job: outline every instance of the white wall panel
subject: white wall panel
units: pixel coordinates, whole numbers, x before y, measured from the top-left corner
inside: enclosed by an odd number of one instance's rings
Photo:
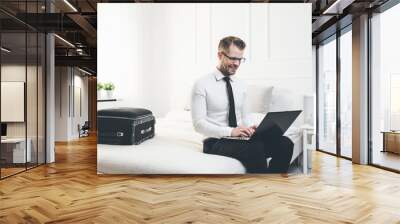
[[[211,67],[217,60],[217,55],[212,47],[211,36],[211,4],[204,4],[198,3],[196,4],[195,19],[196,45],[195,46],[195,57],[197,68],[198,76],[202,75],[209,71],[209,67]]]
[[[210,9],[211,11],[210,17],[211,41],[211,52],[210,58],[215,57],[218,44],[220,39],[227,36],[237,36],[244,40],[247,44],[249,50],[245,51],[245,57],[248,57],[248,53],[251,51],[250,32],[250,4],[244,3],[233,3],[229,4],[212,4]]]
[[[140,93],[139,89],[141,77],[138,66],[140,63],[137,52],[141,50],[137,42],[142,40],[137,36],[140,31],[138,25],[140,19],[139,8],[131,4],[107,4],[107,8],[101,6],[105,4],[99,4],[98,11],[98,33],[97,37],[98,45],[98,55],[100,55],[97,60],[98,64],[98,74],[100,74],[98,78],[99,82],[113,82],[116,86],[115,95],[123,99],[125,103],[134,105],[140,103]],[[144,50],[152,50],[150,49],[143,49]],[[146,28],[150,31],[149,27]]]
[[[75,68],[69,67],[56,67],[55,70],[56,75],[55,84],[56,85],[55,92],[55,141],[67,141],[78,138],[78,125],[83,125],[88,119],[88,86],[87,77],[84,77],[82,72]]]
[[[248,60],[239,68],[237,76],[250,82],[270,84],[285,88],[293,88],[305,93],[313,93],[314,89],[312,82],[311,31],[311,4],[249,4],[245,3],[217,4],[198,3],[194,4],[114,4],[100,3],[98,7],[98,78],[99,82],[112,81],[116,84],[115,96],[123,100],[110,104],[99,104],[98,108],[113,106],[145,107],[150,109],[158,116],[163,116],[171,109],[182,109],[187,103],[191,88],[195,80],[215,69],[217,61],[217,48],[219,40],[223,37],[233,35],[241,37],[248,44],[244,55]],[[118,21],[131,21],[122,25],[118,25]],[[117,40],[120,43],[109,46]]]
[[[253,43],[252,47],[249,54],[248,62],[255,65],[260,64],[269,60],[268,55],[269,50],[268,41],[269,36],[268,21],[268,10],[269,4],[252,4],[250,7],[250,16],[251,20],[250,25],[250,31],[251,33],[250,38],[250,42]]]

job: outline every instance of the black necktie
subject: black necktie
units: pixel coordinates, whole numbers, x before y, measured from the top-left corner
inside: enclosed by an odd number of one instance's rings
[[[230,83],[230,77],[226,76],[223,78],[226,83],[227,93],[228,93],[229,105],[229,126],[232,127],[237,127],[237,124],[235,110],[235,106],[233,94],[232,87]]]

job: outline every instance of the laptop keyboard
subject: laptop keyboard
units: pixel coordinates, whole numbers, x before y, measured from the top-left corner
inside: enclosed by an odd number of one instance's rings
[[[222,137],[226,139],[241,140],[248,140],[251,138],[249,137]]]

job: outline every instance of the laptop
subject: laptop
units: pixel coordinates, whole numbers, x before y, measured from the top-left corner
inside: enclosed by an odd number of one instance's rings
[[[228,136],[223,138],[227,139],[246,140],[253,140],[258,138],[267,136],[272,138],[275,137],[282,136],[296,119],[303,110],[295,110],[293,111],[271,112],[267,113],[266,115],[258,126],[255,131],[251,137],[234,137]],[[260,136],[262,132],[264,136]]]

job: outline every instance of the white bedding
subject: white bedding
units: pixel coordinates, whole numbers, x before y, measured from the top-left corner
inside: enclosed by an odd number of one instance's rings
[[[186,112],[171,113],[165,118],[160,118],[156,120],[155,137],[138,145],[131,145],[127,146],[99,144],[97,147],[97,169],[98,173],[111,174],[240,174],[245,173],[245,169],[241,163],[237,160],[232,158],[222,156],[206,154],[202,152],[202,144],[203,136],[195,132],[190,119],[190,115]],[[301,153],[302,145],[302,139],[299,130],[293,129],[285,133],[294,143],[294,151],[292,161]]]

